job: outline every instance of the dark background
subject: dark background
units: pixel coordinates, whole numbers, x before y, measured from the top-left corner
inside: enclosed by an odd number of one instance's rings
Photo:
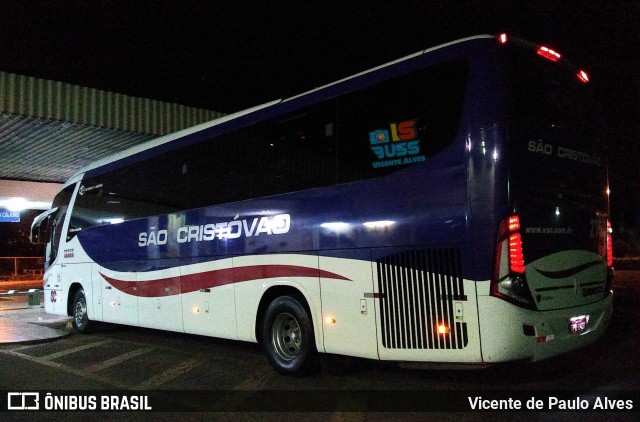
[[[639,1],[569,0],[522,2],[385,1],[381,2],[339,1],[172,1],[55,1],[5,0],[0,2],[0,70],[229,113],[271,100],[288,97],[440,43],[476,34],[505,32],[551,46],[589,72],[600,101],[611,165],[611,200],[616,256],[639,255],[640,197],[640,8]],[[14,248],[6,235],[0,243],[0,256],[10,254]],[[13,223],[11,232],[23,224]]]

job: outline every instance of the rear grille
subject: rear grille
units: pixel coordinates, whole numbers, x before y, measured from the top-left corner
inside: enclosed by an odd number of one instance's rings
[[[466,301],[461,274],[461,262],[459,250],[450,248],[407,251],[381,258],[377,262],[379,296],[381,312],[381,329],[383,347],[393,349],[462,349],[468,344],[467,323],[455,321],[453,301]],[[449,327],[449,333],[439,334],[437,328],[440,323]]]

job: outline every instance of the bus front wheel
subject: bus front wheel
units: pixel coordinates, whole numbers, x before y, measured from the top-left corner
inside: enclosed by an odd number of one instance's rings
[[[77,331],[82,333],[86,332],[90,322],[88,317],[87,310],[87,306],[86,297],[83,289],[79,289],[75,294],[72,307],[72,323],[74,327]]]
[[[262,344],[271,365],[279,372],[285,375],[301,376],[308,373],[315,368],[317,355],[312,322],[306,309],[299,298],[292,296],[282,296],[273,300],[266,309],[265,316],[262,322]]]

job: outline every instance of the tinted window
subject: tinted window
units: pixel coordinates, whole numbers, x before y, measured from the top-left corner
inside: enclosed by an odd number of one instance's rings
[[[124,196],[122,191],[118,189],[117,183],[113,182],[112,178],[107,176],[96,179],[83,180],[81,187],[74,204],[69,230],[69,236],[71,237],[84,228],[90,227],[96,225],[117,223],[136,217],[135,213],[132,212],[131,202],[138,202]]]
[[[467,61],[456,61],[437,65],[345,96],[339,100],[338,182],[345,182],[386,175],[410,164],[428,160],[452,142],[459,126],[467,79]]]
[[[508,71],[512,114],[509,128],[509,191],[511,204],[520,214],[527,261],[532,261],[561,250],[590,250],[604,255],[606,250],[606,222],[608,206],[606,192],[606,163],[602,147],[597,145],[594,134],[590,84],[583,84],[576,76],[577,70],[563,61],[554,62],[537,55],[535,49],[514,46],[508,52],[504,65]]]
[[[336,160],[335,155],[337,139],[336,134],[336,126],[335,101],[328,102],[301,110],[255,126],[253,132],[253,147],[255,152],[252,156],[252,168],[257,177],[254,182],[253,191],[254,196],[258,197],[307,189],[335,184]]]
[[[184,209],[200,207],[213,204],[237,201],[251,195],[253,174],[251,168],[251,158],[254,153],[251,143],[250,129],[243,129],[179,150],[172,154],[174,163],[167,163],[166,166],[173,166],[179,174],[182,185],[179,190],[172,195],[177,206]],[[145,174],[143,179],[148,180]],[[171,180],[163,183],[171,183]]]
[[[606,163],[601,145],[597,145],[595,138],[593,105],[590,85],[582,83],[576,76],[577,70],[563,62],[553,62],[538,55],[532,49],[514,47],[509,50],[508,60],[504,66],[508,68],[512,118],[511,137],[511,151],[514,157],[511,173],[515,194],[525,200],[531,192],[553,198],[560,196],[580,200],[592,197],[601,202],[603,198]]]
[[[74,232],[86,227],[188,209],[261,197],[383,176],[412,164],[426,161],[451,143],[458,128],[466,86],[467,70],[466,61],[458,61],[434,66],[336,98],[296,110],[263,122],[155,157],[84,181],[76,202],[72,224]]]
[[[591,105],[591,86],[580,81],[576,75],[577,70],[564,61],[553,62],[542,57],[529,48],[524,48],[514,45],[508,49],[507,61],[504,65],[508,68],[510,92],[512,101],[510,107],[513,119],[517,121],[533,121],[540,126],[546,125],[566,128],[572,130],[579,130],[589,133],[592,126],[592,121],[589,117]]]

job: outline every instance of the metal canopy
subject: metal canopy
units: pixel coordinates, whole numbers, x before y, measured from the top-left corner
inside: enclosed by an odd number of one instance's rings
[[[84,166],[96,160],[162,135],[221,117],[221,113],[153,100],[133,97],[59,82],[0,72],[0,179],[20,180],[24,181],[63,182]]]
[[[86,164],[121,150],[153,138],[156,135],[117,130],[73,123],[56,121],[11,114],[0,114],[0,179],[7,179],[34,181],[63,182]]]

